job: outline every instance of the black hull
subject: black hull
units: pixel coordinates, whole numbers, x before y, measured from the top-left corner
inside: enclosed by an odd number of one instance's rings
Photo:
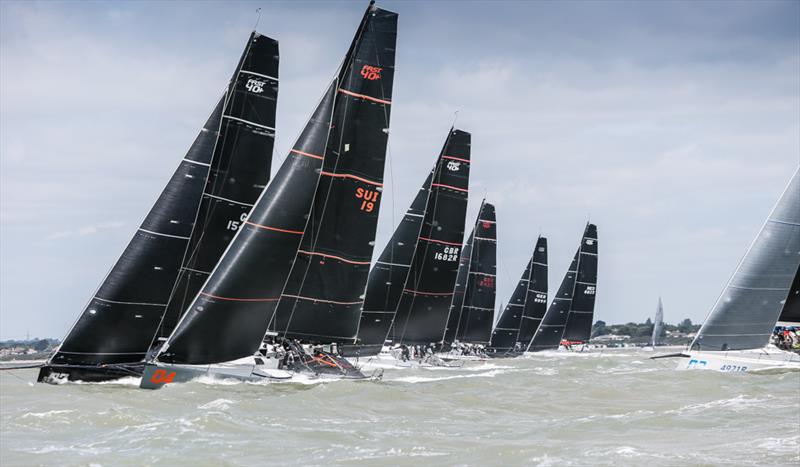
[[[67,381],[72,382],[78,381],[91,383],[98,382],[112,381],[127,377],[140,377],[144,370],[144,363],[137,364],[108,366],[53,365],[48,365],[41,367],[38,375],[37,382],[56,384]]]
[[[521,356],[524,352],[512,351],[505,351],[491,352],[491,349],[486,352],[486,356],[490,358],[515,358]]]

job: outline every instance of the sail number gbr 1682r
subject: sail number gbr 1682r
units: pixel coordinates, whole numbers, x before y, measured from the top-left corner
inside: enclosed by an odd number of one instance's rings
[[[441,261],[446,261],[450,262],[458,260],[459,251],[459,247],[445,247],[442,252],[436,252],[434,255],[434,259]]]

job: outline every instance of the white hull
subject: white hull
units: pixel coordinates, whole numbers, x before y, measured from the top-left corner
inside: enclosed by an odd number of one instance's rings
[[[698,351],[686,352],[687,357],[681,357],[677,367],[678,370],[712,370],[722,372],[769,372],[800,371],[800,357],[797,353],[782,351],[772,348],[738,351],[716,352],[702,352]]]

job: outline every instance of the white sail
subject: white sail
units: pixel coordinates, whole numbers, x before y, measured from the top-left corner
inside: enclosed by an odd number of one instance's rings
[[[800,171],[795,171],[794,175],[760,231],[738,266],[691,345],[692,350],[711,351],[742,350],[760,348],[766,345],[786,301],[793,278],[800,262]]]

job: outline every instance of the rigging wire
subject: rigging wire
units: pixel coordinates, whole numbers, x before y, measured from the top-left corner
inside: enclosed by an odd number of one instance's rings
[[[261,11],[262,9],[260,7],[255,10],[257,17],[254,25],[253,28],[254,32],[256,30],[259,24],[261,16]]]

